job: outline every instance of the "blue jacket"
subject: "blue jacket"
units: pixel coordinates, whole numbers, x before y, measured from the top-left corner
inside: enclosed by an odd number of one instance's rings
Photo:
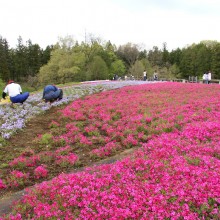
[[[61,91],[55,86],[51,85],[48,85],[44,87],[43,95],[43,99],[47,100],[51,100],[56,99],[59,97]]]

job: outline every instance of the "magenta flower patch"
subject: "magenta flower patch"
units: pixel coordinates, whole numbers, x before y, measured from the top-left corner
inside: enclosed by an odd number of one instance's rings
[[[60,175],[50,181],[44,182],[38,185],[25,196],[20,204],[26,204],[22,210],[15,206],[13,211],[16,215],[33,219],[159,219],[220,219],[220,106],[220,90],[219,85],[213,85],[207,86],[200,84],[168,83],[159,83],[150,85],[130,86],[89,96],[82,100],[76,100],[61,111],[63,119],[68,120],[65,132],[54,137],[56,140],[64,139],[67,145],[57,150],[53,156],[56,160],[56,164],[60,161],[68,162],[80,159],[69,149],[91,147],[91,157],[106,157],[130,148],[139,148],[132,155],[112,164],[101,165],[89,168],[81,172]]]

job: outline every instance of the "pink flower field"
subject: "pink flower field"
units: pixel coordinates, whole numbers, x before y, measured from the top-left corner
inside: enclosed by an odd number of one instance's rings
[[[24,184],[30,178],[43,179],[50,175],[50,167],[46,161],[52,161],[57,166],[75,166],[80,163],[81,157],[76,153],[84,149],[91,149],[88,156],[91,161],[103,159],[117,154],[131,148],[137,149],[130,155],[117,162],[110,164],[92,166],[76,173],[63,173],[49,181],[45,181],[28,190],[27,194],[13,207],[13,211],[10,215],[4,216],[0,219],[63,219],[67,220],[78,219],[94,219],[101,220],[105,219],[120,220],[126,219],[167,220],[173,220],[220,219],[220,85],[209,84],[167,83],[159,83],[125,87],[118,89],[95,94],[76,100],[61,110],[60,118],[55,119],[50,123],[51,131],[50,136],[40,135],[38,144],[51,140],[56,147],[55,151],[31,152],[32,157],[23,155],[11,161],[12,172],[5,181],[0,179],[0,190],[9,187],[16,187],[19,183]],[[31,167],[32,172],[22,173],[21,164]]]

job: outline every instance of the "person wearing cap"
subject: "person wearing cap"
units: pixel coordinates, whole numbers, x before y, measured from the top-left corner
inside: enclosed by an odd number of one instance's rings
[[[63,93],[62,89],[58,89],[55,85],[48,85],[46,86],[45,86],[43,91],[43,95],[42,99],[46,100],[45,101],[45,102],[49,102],[51,103],[55,101],[60,100],[63,98]]]
[[[12,80],[9,80],[9,81],[2,94],[2,98],[5,99],[7,94],[7,92],[9,96],[12,103],[12,104],[15,103],[19,103],[23,104],[24,100],[25,102],[26,100],[29,96],[29,92],[22,93],[22,90],[20,85],[16,83]]]

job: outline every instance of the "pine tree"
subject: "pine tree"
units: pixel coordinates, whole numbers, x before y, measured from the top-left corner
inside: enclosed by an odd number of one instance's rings
[[[211,67],[210,69],[212,73],[212,78],[220,79],[220,43],[219,43],[213,48],[212,52]]]
[[[1,37],[0,38],[0,62],[1,60],[0,65],[0,77],[3,81],[7,81],[8,80],[10,76],[9,61],[9,50],[7,41]]]

